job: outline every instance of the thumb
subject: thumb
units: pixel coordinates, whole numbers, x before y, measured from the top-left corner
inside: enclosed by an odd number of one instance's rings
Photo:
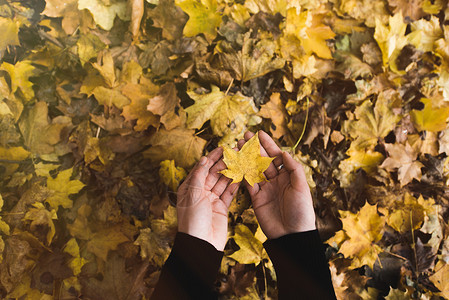
[[[289,173],[290,175],[290,179],[292,187],[297,190],[300,191],[308,190],[309,188],[303,167],[300,163],[294,160],[288,152],[283,152],[282,154],[283,164],[285,168]]]

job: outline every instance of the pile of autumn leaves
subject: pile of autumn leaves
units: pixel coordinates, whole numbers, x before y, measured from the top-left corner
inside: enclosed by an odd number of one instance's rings
[[[175,191],[197,159],[218,145],[233,146],[246,130],[265,129],[287,151],[296,151],[295,158],[304,164],[309,184],[313,192],[320,230],[330,246],[327,252],[338,299],[428,299],[449,298],[449,243],[447,183],[449,176],[449,71],[449,6],[446,0],[373,0],[319,0],[311,1],[263,0],[234,1],[230,0],[61,0],[7,1],[0,4],[0,142],[0,253],[0,298],[62,299],[148,299],[170,250],[176,228]],[[258,225],[247,194],[242,189],[230,208],[230,238],[221,267],[220,292],[224,298],[257,299],[261,297],[276,297],[275,272],[262,245],[265,238]]]

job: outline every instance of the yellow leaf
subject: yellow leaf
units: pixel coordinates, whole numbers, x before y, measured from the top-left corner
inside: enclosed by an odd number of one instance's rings
[[[407,38],[405,37],[405,33],[407,25],[403,21],[403,17],[402,12],[400,12],[389,18],[389,25],[388,27],[383,24],[378,20],[376,20],[376,26],[375,30],[374,37],[377,42],[382,53],[383,61],[384,66],[390,66],[392,71],[398,72],[396,64],[396,60],[399,55],[401,50],[407,43]]]
[[[434,269],[435,269],[435,273],[428,278],[435,284],[435,286],[440,290],[440,294],[444,297],[449,299],[449,285],[447,280],[449,277],[449,264],[444,263],[442,260],[439,260]]]
[[[217,33],[217,28],[221,22],[221,14],[216,0],[176,0],[175,3],[185,12],[189,15],[189,19],[186,24],[183,31],[184,36],[188,37],[192,37],[202,33],[209,39],[212,40],[214,39]]]
[[[113,105],[116,107],[121,109],[125,106],[130,104],[130,100],[122,94],[119,90],[106,88],[102,86],[96,86],[98,87],[94,88],[93,93],[99,104],[111,107]]]
[[[186,172],[183,168],[175,166],[175,162],[172,160],[165,160],[160,163],[159,175],[164,183],[173,191],[176,192],[180,183],[186,176]]]
[[[243,45],[241,51],[236,51],[231,44],[224,42],[218,44],[215,50],[217,53],[220,61],[223,68],[231,72],[231,73],[237,80],[246,82],[247,81],[264,75],[275,70],[284,68],[285,63],[285,59],[278,57],[278,46],[273,41],[271,36],[266,37],[262,37],[258,39],[251,38],[251,32],[247,32],[243,37]]]
[[[443,32],[440,26],[439,19],[433,15],[429,21],[422,19],[416,21],[411,24],[412,33],[408,37],[411,43],[418,49],[425,52],[428,51],[433,51],[435,42],[443,36]]]
[[[233,237],[234,240],[240,248],[239,250],[227,256],[233,259],[242,264],[254,264],[258,265],[263,259],[268,258],[268,256],[263,246],[262,242],[257,239],[247,226],[238,223],[235,227],[235,233]]]
[[[125,21],[129,21],[131,19],[130,12],[128,9],[126,1],[117,1],[109,2],[109,5],[105,5],[105,2],[101,0],[78,0],[78,10],[88,9],[92,15],[96,24],[97,24],[105,30],[110,30],[114,24],[114,20],[116,15],[121,19]]]
[[[161,238],[168,238],[175,235],[177,228],[177,212],[176,208],[170,205],[169,205],[163,214],[165,218],[161,219],[155,219],[151,220],[151,230]]]
[[[206,142],[207,141],[194,135],[196,131],[182,128],[176,128],[169,131],[164,129],[161,129],[150,138],[151,147],[144,152],[144,156],[158,163],[164,160],[174,160],[176,164],[183,168],[189,168],[200,159]]]
[[[355,116],[357,120],[348,121],[343,124],[344,132],[348,134],[355,139],[355,149],[361,149],[373,147],[377,144],[379,138],[384,138],[389,132],[395,128],[396,124],[400,119],[400,116],[393,113],[391,101],[380,94],[374,107],[370,100],[365,101],[355,109]]]
[[[60,166],[56,164],[45,164],[42,162],[40,162],[34,165],[35,171],[35,172],[37,176],[50,177],[50,172],[58,168]]]
[[[315,15],[310,11],[299,12],[295,7],[287,9],[287,15],[285,33],[295,36],[299,40],[301,41],[301,45],[306,53],[307,54],[315,53],[319,57],[327,59],[331,59],[332,57],[331,51],[327,45],[326,40],[335,37],[335,33],[331,29],[331,28],[322,24],[323,15]]]
[[[342,218],[343,227],[342,231],[346,234],[346,238],[341,245],[339,251],[341,253],[348,258],[352,258],[350,269],[358,268],[364,265],[368,265],[372,269],[378,255],[381,251],[381,248],[376,244],[382,237],[385,221],[383,217],[379,216],[376,205],[371,206],[367,202],[360,210],[358,213],[354,214],[350,212],[340,211]]]
[[[32,108],[24,112],[19,121],[19,127],[24,139],[24,143],[33,154],[40,155],[54,153],[55,151],[55,146],[60,140],[60,131],[72,123],[69,117],[59,117],[50,124],[48,117],[48,108],[46,102],[37,102]],[[58,123],[54,121],[58,119]]]
[[[197,94],[193,92],[188,92],[189,96],[195,101],[195,104],[185,109],[188,115],[186,124],[188,128],[195,128],[199,129],[207,120],[211,120],[211,126],[214,133],[220,136],[224,135],[230,131],[239,132],[243,130],[248,121],[251,114],[255,114],[257,110],[252,99],[244,96],[239,92],[232,96],[220,91],[219,87],[213,86],[210,93],[202,95]]]
[[[128,237],[121,231],[121,226],[117,225],[112,227],[107,228],[94,233],[92,237],[87,244],[87,250],[91,252],[101,259],[106,262],[109,251],[116,250],[119,245],[125,242],[130,241]]]
[[[223,160],[227,167],[228,168],[220,172],[234,181],[231,182],[240,182],[245,178],[248,183],[252,186],[256,183],[264,181],[265,177],[263,173],[268,167],[274,158],[266,157],[262,157],[260,154],[260,145],[258,135],[258,133],[246,142],[240,151],[236,151],[229,147],[224,147]]]
[[[72,270],[74,275],[76,276],[80,274],[81,270],[81,268],[88,262],[84,258],[80,256],[80,251],[79,246],[75,238],[71,238],[66,244],[64,247],[64,252],[65,252],[69,254],[73,257],[69,262],[69,266]]]
[[[435,209],[434,207],[435,203],[433,199],[426,200],[420,195],[419,199],[417,199],[408,193],[406,193],[401,201],[395,201],[390,209],[391,212],[386,217],[387,224],[400,233],[404,233],[408,231],[413,230],[420,228],[424,221],[425,216],[428,215],[435,214]]]
[[[26,159],[30,156],[30,152],[26,151],[24,148],[20,147],[16,147],[6,148],[0,147],[0,159],[8,161],[22,161]],[[2,176],[8,176],[12,174],[16,171],[19,166],[20,165],[13,163],[0,164],[1,166],[5,168],[4,173]]]
[[[0,65],[0,70],[4,70],[8,73],[11,79],[11,93],[15,93],[19,88],[22,93],[26,101],[28,101],[34,98],[34,91],[32,87],[33,83],[28,80],[34,73],[34,66],[32,66],[30,61],[21,61],[13,65],[6,62],[3,62],[1,66]]]
[[[127,120],[138,120],[133,130],[140,131],[146,130],[150,126],[157,128],[159,127],[159,120],[160,118],[150,111],[147,108],[150,99],[157,91],[157,87],[153,85],[153,86],[138,84],[127,83],[121,90],[123,94],[131,100],[130,104],[123,107],[122,116]]]
[[[1,53],[6,50],[7,47],[10,46],[20,45],[20,43],[18,37],[19,29],[19,25],[15,21],[8,18],[6,18],[0,17],[0,32],[2,32],[2,37],[0,40],[0,53]]]
[[[52,191],[52,195],[47,198],[45,202],[48,202],[52,208],[56,209],[60,206],[67,208],[71,208],[73,204],[73,200],[69,199],[69,195],[76,194],[85,186],[81,181],[77,180],[69,180],[73,172],[73,168],[70,169],[64,170],[59,172],[56,178],[48,177],[47,180],[47,187]]]
[[[77,42],[78,52],[81,64],[84,65],[87,61],[88,63],[91,58],[96,58],[98,54],[99,51],[103,50],[106,46],[99,38],[99,37],[89,32],[89,33],[81,35]]]
[[[444,130],[447,126],[447,120],[449,116],[449,106],[435,107],[432,99],[422,98],[421,101],[424,105],[424,109],[420,110],[412,110],[410,113],[412,120],[416,126],[417,129],[421,131],[426,130],[435,132]]]
[[[23,220],[27,221],[31,221],[30,226],[31,231],[39,230],[39,227],[43,225],[48,227],[48,232],[46,237],[47,239],[47,245],[50,245],[55,234],[55,226],[53,222],[54,219],[57,219],[57,215],[55,210],[48,211],[45,207],[41,202],[37,202],[33,204],[34,208],[30,208],[23,218]]]
[[[287,7],[289,3],[289,1],[287,0],[247,0],[244,5],[251,13],[256,14],[261,11],[264,12],[274,15],[277,13],[283,14],[281,15],[285,16],[286,14]]]
[[[133,244],[140,246],[140,254],[143,260],[147,259],[153,262],[156,266],[161,267],[163,266],[170,253],[170,247],[166,240],[160,238],[149,228],[140,229],[140,233],[136,240]]]

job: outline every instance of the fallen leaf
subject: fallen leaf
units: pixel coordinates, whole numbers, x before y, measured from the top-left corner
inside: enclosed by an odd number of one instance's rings
[[[449,264],[447,264],[440,260],[436,265],[435,268],[435,273],[430,276],[429,278],[435,285],[440,291],[441,295],[446,298],[449,298],[449,286],[447,283],[447,279],[449,275]]]
[[[6,71],[9,75],[11,80],[11,93],[15,93],[19,88],[22,93],[26,101],[30,101],[34,96],[33,83],[29,81],[29,78],[34,75],[35,67],[31,63],[31,61],[19,61],[14,65],[4,62],[0,65],[0,70]]]
[[[449,107],[445,106],[439,107],[435,107],[435,103],[430,99],[422,98],[421,101],[424,105],[424,109],[420,110],[412,110],[410,113],[413,122],[416,126],[419,131],[427,130],[432,131],[441,131],[445,129],[447,125],[447,120],[449,116]]]
[[[268,256],[264,249],[261,241],[259,241],[249,229],[248,227],[242,224],[237,224],[234,229],[236,233],[232,236],[234,240],[240,248],[240,249],[228,256],[233,259],[242,264],[253,264],[253,263],[257,265],[265,259],[268,259]]]
[[[275,158],[265,157],[260,156],[260,141],[259,143],[258,132],[256,135],[246,142],[242,148],[238,152],[229,147],[224,147],[223,160],[227,167],[228,168],[220,172],[228,178],[232,179],[232,183],[239,182],[245,179],[252,187],[256,183],[267,180],[266,179],[263,173]]]
[[[32,205],[34,208],[29,209],[22,220],[26,221],[30,221],[30,227],[31,231],[42,230],[38,227],[43,226],[48,227],[48,231],[46,237],[47,245],[50,245],[52,241],[56,231],[55,226],[53,220],[57,219],[57,215],[55,210],[53,208],[51,211],[47,210],[41,202],[37,202]]]
[[[176,192],[180,183],[187,175],[187,174],[183,168],[175,166],[175,162],[172,160],[165,160],[160,163],[159,175],[164,183],[171,189],[169,190]]]
[[[13,20],[6,18],[0,17],[0,30],[2,33],[2,38],[0,42],[0,53],[1,53],[6,50],[8,46],[15,46],[20,45],[19,36],[18,38],[19,28],[19,24]]]
[[[70,180],[73,172],[73,167],[59,172],[56,178],[48,177],[47,180],[47,188],[53,193],[46,200],[52,208],[57,209],[61,206],[64,208],[71,208],[74,202],[68,197],[73,194],[77,194],[85,185],[81,181],[77,180]]]
[[[420,180],[422,175],[421,170],[423,164],[416,160],[417,154],[411,147],[407,142],[405,146],[402,144],[397,143],[395,144],[385,144],[385,147],[389,154],[389,157],[386,158],[380,167],[392,171],[398,168],[398,180],[400,181],[401,187],[409,183],[414,179]]]
[[[186,24],[184,28],[183,33],[186,37],[192,37],[202,33],[210,40],[214,39],[216,35],[216,31],[221,22],[222,17],[216,0],[175,0],[176,5],[189,15],[189,19]]]
[[[279,93],[273,93],[270,98],[270,101],[261,106],[261,108],[258,114],[260,117],[271,119],[273,124],[270,126],[270,130],[274,138],[279,138],[287,133],[286,120],[286,112],[285,107],[282,103]]]
[[[85,9],[89,10],[92,15],[94,20],[101,28],[105,30],[109,30],[112,28],[116,15],[121,19],[125,21],[129,21],[131,17],[130,12],[127,7],[127,1],[114,1],[90,0],[78,0],[78,9],[81,10]]]
[[[164,160],[174,160],[176,164],[183,168],[189,168],[200,159],[206,142],[205,140],[196,136],[194,130],[180,128],[176,128],[169,131],[164,129],[161,129],[152,136],[150,140],[151,147],[147,150],[143,152],[145,157],[148,158],[157,163]]]

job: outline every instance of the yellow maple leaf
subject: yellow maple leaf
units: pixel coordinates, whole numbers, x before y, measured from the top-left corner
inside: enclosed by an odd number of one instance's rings
[[[260,145],[258,135],[256,133],[251,139],[246,142],[240,151],[236,151],[229,147],[224,147],[223,160],[227,167],[227,169],[221,171],[222,174],[233,180],[232,183],[239,182],[245,178],[248,183],[252,186],[256,183],[264,181],[265,177],[263,173],[268,167],[274,158],[266,157],[262,157],[260,154]]]
[[[73,204],[73,200],[69,199],[69,195],[78,193],[84,186],[82,182],[78,180],[69,180],[73,172],[73,167],[59,172],[56,178],[48,177],[47,180],[47,187],[52,191],[52,195],[47,198],[45,202],[48,202],[52,208],[56,209],[60,206],[67,208],[71,208]]]
[[[14,147],[6,148],[0,147],[0,159],[7,161],[21,161],[26,159],[30,156],[30,152],[26,151],[23,147]],[[0,164],[4,169],[4,174],[3,172],[2,176],[8,176],[12,174],[16,171],[19,166],[18,164],[12,163],[8,163],[4,164]]]
[[[340,215],[342,216],[343,229],[337,233],[333,239],[338,243],[342,242],[338,251],[346,257],[352,258],[350,269],[358,268],[364,265],[367,265],[372,268],[376,260],[378,255],[382,250],[376,243],[382,238],[385,220],[378,214],[376,205],[371,206],[367,202],[356,214],[346,211],[340,211]]]
[[[429,21],[425,20],[426,19],[421,19],[412,23],[411,24],[412,33],[407,36],[411,44],[412,44],[418,49],[425,52],[428,51],[433,51],[435,44],[435,42],[443,36],[443,32],[440,26],[439,19],[433,15]]]
[[[15,93],[19,88],[22,93],[26,101],[31,100],[34,96],[33,83],[28,80],[34,73],[35,67],[31,65],[31,61],[21,61],[13,65],[6,62],[3,62],[1,66],[0,65],[0,70],[6,71],[9,75],[11,80],[11,93]]]
[[[187,175],[185,170],[184,169],[180,167],[176,167],[175,164],[174,160],[165,160],[160,163],[159,175],[164,183],[168,186],[171,190],[176,192],[180,183],[186,176]]]
[[[57,219],[57,215],[55,210],[53,209],[50,211],[46,209],[42,202],[37,202],[32,204],[33,208],[30,208],[24,216],[23,220],[27,221],[31,221],[30,226],[31,231],[39,230],[39,227],[43,225],[48,227],[48,231],[46,237],[47,241],[47,245],[50,245],[54,236],[56,231],[55,226],[53,222],[54,219]]]
[[[72,258],[69,262],[68,264],[71,269],[72,269],[73,273],[75,276],[79,275],[83,266],[83,265],[87,263],[87,260],[80,256],[80,249],[78,244],[75,238],[71,238],[66,244],[64,247],[64,251],[72,256]]]
[[[329,26],[323,25],[322,21],[323,15],[316,15],[309,11],[298,12],[297,8],[293,7],[287,10],[287,15],[285,33],[288,35],[292,35],[301,41],[301,45],[306,53],[307,54],[314,53],[321,58],[330,59],[332,58],[332,54],[325,40],[335,38],[335,34]]]
[[[211,120],[211,127],[215,134],[222,136],[230,131],[239,132],[244,129],[251,115],[256,113],[257,109],[254,104],[252,98],[246,97],[239,92],[234,95],[228,95],[223,92],[216,86],[212,86],[212,89],[210,93],[201,95],[194,92],[188,92],[189,96],[195,100],[195,104],[188,107],[185,110],[188,115],[186,124],[188,128],[194,128],[199,129],[207,120]]]
[[[105,6],[105,1],[99,0],[78,0],[78,9],[81,10],[85,9],[89,10],[92,15],[95,22],[97,24],[105,30],[110,30],[113,26],[116,15],[121,19],[128,22],[131,18],[130,11],[127,6],[127,1],[106,1],[110,4]]]
[[[98,54],[99,51],[103,50],[106,46],[100,39],[99,37],[89,32],[90,33],[80,35],[80,37],[77,42],[78,52],[81,64],[84,65],[87,61],[88,63],[91,58],[96,58]]]
[[[422,98],[421,101],[424,105],[424,109],[420,110],[412,110],[410,113],[412,120],[416,126],[418,130],[423,131],[421,130],[435,131],[435,132],[444,130],[447,125],[447,120],[449,116],[449,106],[435,107],[436,106],[432,99]]]
[[[152,261],[156,266],[161,267],[163,266],[170,253],[170,247],[168,242],[164,239],[162,239],[149,228],[145,228],[140,230],[140,234],[135,241],[134,244],[140,246],[140,254],[143,260],[147,259]]]
[[[104,261],[107,261],[107,257],[110,250],[116,250],[119,245],[130,240],[121,230],[123,226],[117,225],[99,231],[93,234],[91,238],[87,244],[87,251],[91,252]]]
[[[242,224],[237,224],[234,229],[235,233],[233,237],[234,240],[240,248],[239,250],[227,256],[233,259],[242,264],[254,264],[258,265],[262,260],[268,258],[268,256],[265,250],[261,241],[255,237],[255,236],[248,227]]]
[[[217,33],[217,28],[221,22],[221,14],[216,0],[176,0],[175,3],[185,12],[189,15],[189,19],[186,24],[183,31],[184,36],[188,37],[192,37],[198,34],[204,33],[207,38],[211,40],[214,39]]]
[[[20,42],[18,37],[19,29],[19,25],[15,21],[8,18],[6,18],[0,17],[0,32],[2,32],[2,37],[0,40],[0,53],[2,53],[9,46],[20,45]]]
[[[404,46],[406,45],[408,41],[405,35],[407,24],[404,23],[403,18],[402,12],[399,12],[393,16],[389,18],[389,27],[385,26],[380,20],[376,19],[376,25],[375,29],[374,38],[377,42],[382,53],[383,62],[384,66],[390,66],[392,71],[400,73],[397,68],[396,64],[396,60]]]
[[[207,141],[199,137],[195,136],[195,131],[183,128],[176,128],[171,130],[161,129],[150,138],[151,147],[143,153],[145,157],[150,159],[158,163],[164,160],[174,160],[179,167],[188,168],[190,167],[199,160],[202,154],[206,142]]]

